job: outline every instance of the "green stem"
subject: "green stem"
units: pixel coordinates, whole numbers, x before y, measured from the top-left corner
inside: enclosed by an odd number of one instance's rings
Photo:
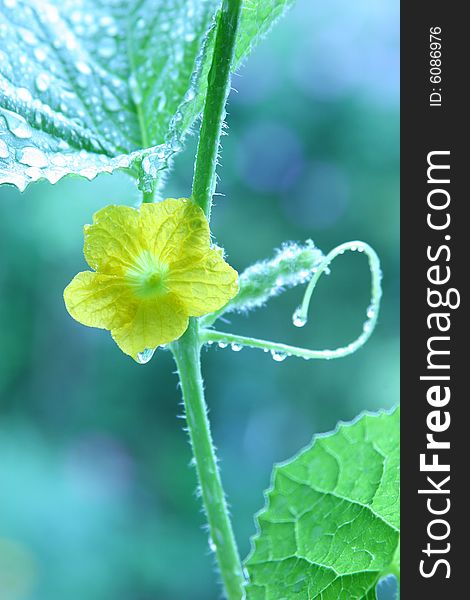
[[[204,395],[200,364],[200,353],[201,345],[199,340],[198,321],[192,318],[185,334],[171,346],[177,366],[181,384],[188,428],[204,505],[208,520],[211,539],[211,547],[215,552],[225,587],[228,600],[242,600],[244,593],[244,578],[233,532],[231,525],[212,440]]]
[[[143,192],[143,196],[142,201],[144,203],[150,203],[154,202],[155,198],[156,186],[155,187],[151,192]]]
[[[196,159],[193,183],[193,199],[204,211],[210,220],[212,200],[216,185],[216,171],[220,139],[225,113],[225,105],[230,89],[230,77],[234,54],[237,31],[241,12],[241,0],[223,0],[218,19],[218,23],[212,63],[208,76],[208,89],[204,109]]]
[[[241,600],[244,596],[244,580],[242,568],[230,520],[210,432],[210,428],[204,396],[200,362],[201,345],[198,320],[192,318],[185,334],[171,346],[177,366],[183,394],[187,422],[204,506],[207,516],[212,543],[211,547],[215,552],[228,600]],[[220,138],[225,114],[225,105],[230,88],[230,75],[241,8],[241,0],[223,0],[218,17],[217,30],[211,67],[208,76],[208,86],[201,127],[194,173],[192,196],[194,200],[204,211],[209,221],[213,194],[216,184],[216,169]]]

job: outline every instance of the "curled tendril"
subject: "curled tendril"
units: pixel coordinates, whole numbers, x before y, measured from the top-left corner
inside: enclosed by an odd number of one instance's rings
[[[338,246],[325,256],[314,273],[306,289],[302,303],[294,313],[293,322],[295,326],[300,327],[307,323],[308,310],[313,292],[318,281],[322,274],[328,271],[333,260],[347,251],[356,251],[367,255],[371,274],[371,300],[367,312],[367,318],[363,325],[363,329],[360,335],[353,341],[346,345],[335,349],[313,350],[281,343],[238,335],[206,328],[200,331],[200,338],[203,343],[218,343],[222,346],[232,345],[232,349],[239,349],[244,346],[261,349],[271,352],[273,356],[279,360],[287,356],[296,356],[306,359],[331,359],[343,357],[353,353],[364,345],[371,335],[377,323],[382,293],[381,284],[382,275],[378,256],[371,246],[361,241],[350,241]]]

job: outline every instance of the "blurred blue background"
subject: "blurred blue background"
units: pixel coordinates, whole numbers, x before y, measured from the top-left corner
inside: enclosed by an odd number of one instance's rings
[[[170,353],[160,351],[145,368],[122,355],[106,332],[83,328],[66,315],[61,292],[75,273],[86,268],[82,255],[82,227],[99,207],[109,203],[133,204],[139,199],[131,181],[120,175],[94,180],[66,179],[56,185],[35,184],[23,196],[13,189],[0,189],[0,581],[5,581],[0,600],[211,600],[221,597],[198,498],[189,445],[181,419],[180,395]],[[263,490],[268,486],[273,462],[287,459],[308,443],[314,433],[333,429],[338,420],[349,420],[362,411],[390,407],[398,401],[398,268],[399,94],[398,1],[334,0],[324,3],[301,0],[260,46],[233,82],[229,108],[230,136],[224,137],[220,188],[212,218],[217,241],[226,248],[230,263],[240,270],[273,252],[283,241],[312,239],[326,252],[342,241],[361,238],[375,247],[384,265],[384,299],[378,327],[368,345],[353,356],[330,362],[289,359],[279,364],[262,352],[246,349],[239,353],[212,348],[202,356],[212,423],[241,553],[246,556],[254,529],[253,514],[263,506]],[[317,348],[346,344],[360,332],[369,298],[369,277],[366,258],[347,254],[334,264],[331,275],[322,280],[312,302],[309,325],[301,331],[292,326],[291,315],[303,293],[292,289],[249,317],[234,316],[231,330]],[[189,195],[195,139],[178,159],[165,195]]]

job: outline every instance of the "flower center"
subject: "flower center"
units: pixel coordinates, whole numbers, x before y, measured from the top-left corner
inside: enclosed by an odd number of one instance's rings
[[[126,279],[137,297],[144,299],[154,298],[163,295],[169,291],[166,285],[166,279],[168,272],[168,266],[164,264],[159,263],[153,255],[148,251],[144,251],[136,260],[134,266],[128,269],[126,273]]]

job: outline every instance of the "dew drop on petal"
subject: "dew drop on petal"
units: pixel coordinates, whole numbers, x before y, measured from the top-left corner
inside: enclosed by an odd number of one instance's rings
[[[152,358],[154,354],[156,349],[152,349],[148,348],[143,351],[137,354],[137,362],[140,364],[145,364],[149,362]]]

